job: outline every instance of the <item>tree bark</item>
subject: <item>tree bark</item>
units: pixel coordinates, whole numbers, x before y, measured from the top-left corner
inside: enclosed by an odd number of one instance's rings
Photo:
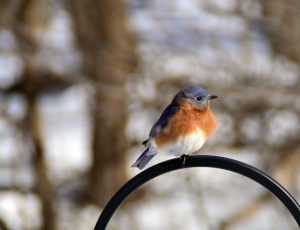
[[[268,33],[271,43],[275,52],[285,56],[289,59],[298,63],[300,63],[300,47],[299,43],[300,39],[300,29],[299,25],[300,17],[300,0],[265,0],[261,1],[263,14],[264,14],[265,28]]]
[[[28,130],[29,132],[29,136],[32,142],[34,152],[33,155],[33,163],[35,171],[36,178],[36,182],[35,189],[38,196],[41,199],[42,205],[43,229],[46,230],[51,230],[55,229],[55,213],[53,205],[54,205],[54,194],[53,187],[51,183],[48,178],[46,166],[44,160],[44,151],[41,139],[40,129],[39,124],[38,111],[36,102],[36,98],[28,98],[28,110],[27,115],[24,121],[25,127],[25,131]]]
[[[95,95],[94,99],[95,105],[93,116],[93,120],[94,124],[92,149],[93,153],[93,164],[89,176],[89,184],[87,188],[91,201],[103,207],[113,195],[126,181],[124,163],[127,146],[126,138],[124,132],[125,123],[126,97],[124,90],[124,86],[127,76],[134,71],[136,60],[133,50],[133,46],[130,35],[125,25],[124,4],[122,0],[102,0],[104,1],[90,0],[82,1],[78,0],[70,1],[72,14],[76,25],[76,29],[78,44],[82,52],[83,60],[83,72],[93,83],[95,87]]]

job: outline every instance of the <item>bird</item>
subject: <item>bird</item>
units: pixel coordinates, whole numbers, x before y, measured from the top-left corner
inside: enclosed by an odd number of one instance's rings
[[[191,86],[182,90],[176,94],[171,102],[162,113],[159,119],[153,126],[150,131],[148,139],[141,143],[147,148],[131,167],[136,167],[142,170],[155,155],[159,152],[163,154],[180,157],[189,155],[190,154],[199,150],[203,145],[206,140],[212,133],[215,129],[216,125],[216,119],[212,112],[209,110],[211,100],[218,98],[216,95],[210,95],[202,88],[195,86]],[[185,162],[185,157],[184,157],[183,166]]]

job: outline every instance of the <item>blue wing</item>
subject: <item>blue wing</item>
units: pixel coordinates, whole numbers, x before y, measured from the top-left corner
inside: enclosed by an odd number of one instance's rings
[[[180,107],[169,105],[163,112],[160,117],[158,121],[155,123],[150,132],[149,136],[152,137],[153,137],[162,129],[168,124],[170,117],[171,117],[178,112],[179,108]]]
[[[148,147],[131,167],[138,167],[139,169],[143,169],[151,159],[155,156],[158,151],[158,149],[154,148],[153,149],[149,140],[150,138],[155,136],[156,135],[168,124],[170,117],[171,117],[178,112],[179,108],[180,107],[173,106],[170,104],[163,112],[159,119],[152,128],[149,135],[149,138],[142,143],[144,146]]]

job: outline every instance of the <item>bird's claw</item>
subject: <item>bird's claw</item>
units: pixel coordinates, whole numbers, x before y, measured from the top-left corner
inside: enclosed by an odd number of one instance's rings
[[[181,166],[182,168],[185,164],[186,158],[190,155],[186,155],[184,154],[180,156],[180,162],[182,162]]]

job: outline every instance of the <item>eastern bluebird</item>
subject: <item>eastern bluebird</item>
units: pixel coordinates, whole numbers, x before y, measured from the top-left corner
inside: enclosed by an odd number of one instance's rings
[[[159,119],[154,125],[151,130],[148,139],[141,143],[147,148],[131,167],[137,167],[142,170],[152,158],[156,155],[158,151],[167,155],[178,156],[186,155],[194,152],[200,149],[206,140],[214,130],[216,125],[215,117],[209,109],[210,101],[211,100],[219,97],[214,95],[209,95],[206,91],[199,87],[191,86],[184,89],[175,95],[170,105],[164,110]]]

